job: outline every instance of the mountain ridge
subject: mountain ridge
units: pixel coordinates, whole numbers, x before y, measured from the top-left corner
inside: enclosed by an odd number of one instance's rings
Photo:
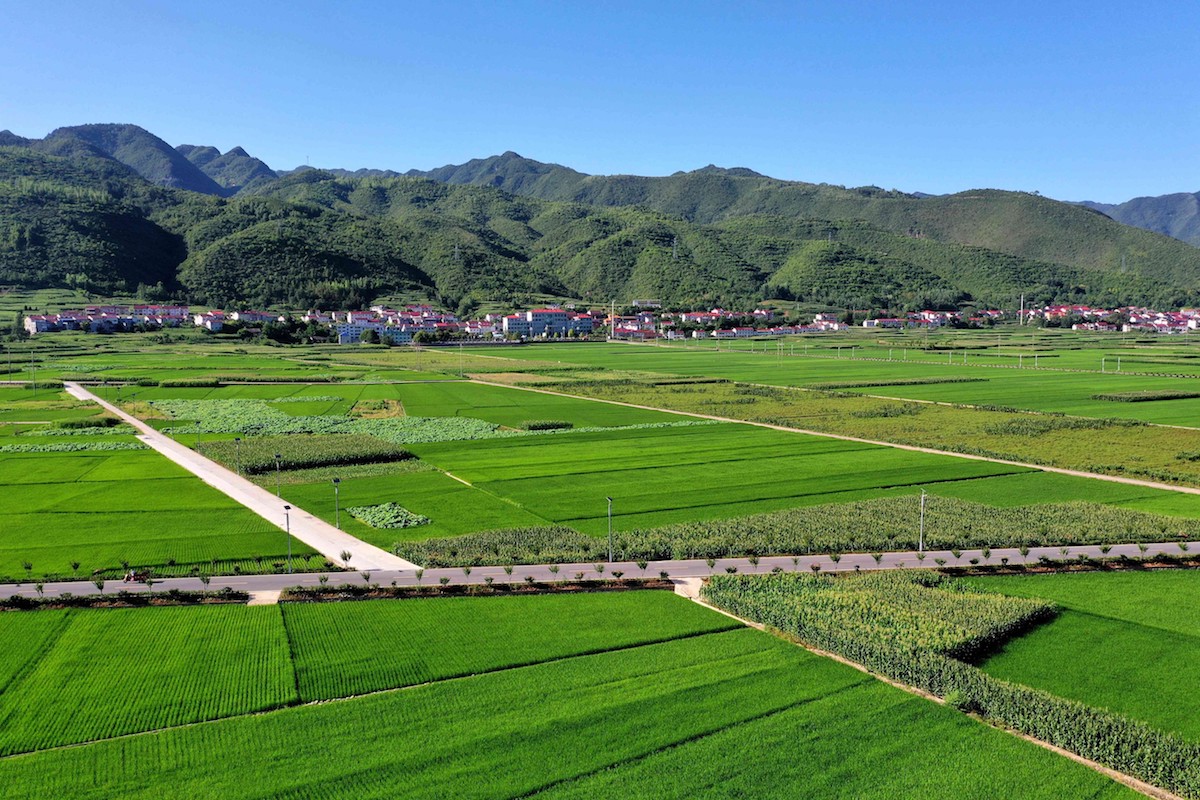
[[[134,125],[94,125],[58,129],[41,141],[0,131],[0,282],[93,286],[107,291],[157,285],[214,304],[355,304],[404,287],[428,293],[448,305],[547,294],[605,303],[614,297],[653,296],[675,305],[745,305],[768,296],[859,308],[1012,304],[1023,293],[1033,302],[1151,303],[1173,307],[1200,302],[1200,250],[1173,239],[1121,224],[1099,210],[1025,193],[986,188],[937,197],[867,186],[857,188],[774,179],[744,167],[707,166],[666,176],[595,176],[510,152],[426,171],[322,170],[306,167],[278,173],[243,149],[169,144]]]

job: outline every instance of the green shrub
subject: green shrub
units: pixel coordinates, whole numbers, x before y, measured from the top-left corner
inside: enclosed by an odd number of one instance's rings
[[[573,423],[561,420],[529,420],[521,423],[519,427],[525,430],[532,431],[557,430],[565,430],[573,428]]]
[[[98,428],[110,428],[115,427],[121,424],[121,420],[114,417],[101,416],[81,419],[65,420],[57,423],[57,427],[61,429],[77,430],[81,429]]]

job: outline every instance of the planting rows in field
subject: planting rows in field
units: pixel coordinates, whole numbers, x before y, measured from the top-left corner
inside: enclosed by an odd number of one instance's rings
[[[203,447],[203,454],[230,467],[240,467],[245,474],[260,474],[278,469],[287,470],[327,466],[344,466],[402,461],[413,458],[412,454],[396,445],[368,435],[358,434],[327,435],[247,436],[239,442],[220,440],[206,443]]]
[[[1092,705],[1112,710],[1200,742],[1200,703],[1190,688],[1200,676],[1200,624],[1194,612],[1200,597],[1200,570],[1166,570],[1146,573],[1102,573],[970,579],[973,586],[1014,595],[1052,599],[1064,609],[1057,619],[1011,642],[981,666],[988,674],[1033,686]]]
[[[0,635],[7,644],[0,653],[0,756],[243,714],[305,702],[361,694],[731,629],[739,624],[663,591],[639,592],[375,601],[270,606],[210,605],[137,609],[0,612]],[[47,707],[72,708],[72,713],[46,714]]]
[[[620,775],[652,781],[645,788],[661,795],[654,784],[690,762],[696,763],[666,785],[667,796],[696,796],[695,775],[731,773],[749,797],[795,796],[795,787],[779,779],[803,766],[807,798],[845,796],[837,765],[858,767],[858,798],[893,798],[918,785],[922,797],[955,798],[969,785],[973,796],[1018,796],[1036,799],[1070,796],[1125,797],[1124,791],[1085,768],[873,681],[867,676],[757,632],[742,629],[556,661],[459,680],[163,732],[0,761],[0,778],[9,797],[142,798],[168,791],[179,796],[326,798],[454,797],[503,798],[543,792],[568,796],[627,796],[638,793],[642,784],[621,782]],[[876,732],[893,747],[874,744],[887,768],[875,775],[860,755],[865,737]],[[647,778],[647,766],[664,763],[674,768]],[[464,652],[473,646],[468,639],[453,645]],[[767,748],[784,737],[788,747]]]
[[[1152,480],[1200,485],[1200,463],[1187,460],[1187,454],[1200,451],[1200,431],[1148,426],[1135,419],[1080,419],[1022,413],[992,405],[975,409],[831,393],[734,384],[713,384],[700,393],[691,387],[656,386],[646,382],[599,382],[561,385],[563,391],[650,406],[859,437],[872,440],[1108,474],[1128,475]],[[1108,404],[1112,408],[1151,405],[1144,403]],[[1184,424],[1195,425],[1200,415],[1194,415]]]
[[[25,673],[0,693],[0,754],[10,754],[234,715],[280,706],[294,700],[295,686],[286,638],[276,609],[217,605],[196,607],[66,612],[65,627],[49,618],[46,629],[58,628],[53,644],[25,666]],[[0,623],[8,628],[7,616],[38,618],[42,612],[0,614]]]
[[[921,514],[919,497],[911,495],[813,506],[745,517],[622,531],[614,536],[614,555],[619,560],[662,560],[821,553],[912,551],[917,549]],[[1200,539],[1200,521],[1167,517],[1105,505],[1081,502],[997,508],[950,497],[928,497],[925,512],[925,547],[936,550],[1145,541]],[[607,542],[558,525],[533,528],[488,531],[461,536],[399,543],[394,550],[404,558],[430,566],[593,561],[607,556]]]
[[[738,627],[738,622],[710,613],[667,592],[630,592],[613,594],[541,595],[478,599],[462,598],[322,604],[284,604],[283,609],[295,656],[301,698],[324,699],[428,682],[586,653],[617,649]]]
[[[911,577],[899,572],[870,579],[874,584],[854,584],[857,591],[834,590],[832,603],[823,582],[861,582],[861,576],[819,578],[785,573],[754,578],[718,574],[703,588],[702,595],[718,607],[792,635],[813,646],[841,655],[878,673],[945,698],[949,704],[975,711],[996,722],[1187,797],[1200,797],[1200,746],[1133,720],[1018,684],[1006,683],[946,653],[976,654],[1045,615],[1045,607],[1039,600],[1026,607],[1006,606],[995,597],[967,605],[902,587]],[[911,615],[931,617],[923,629],[936,632],[930,637],[911,627]],[[948,618],[948,614],[965,614],[965,620]],[[908,617],[908,626],[896,626]]]

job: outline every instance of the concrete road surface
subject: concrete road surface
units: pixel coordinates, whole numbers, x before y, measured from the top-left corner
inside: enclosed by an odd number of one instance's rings
[[[575,580],[580,574],[584,579],[609,578],[621,571],[623,578],[658,577],[665,571],[671,579],[706,577],[735,570],[739,574],[764,574],[774,570],[810,572],[815,564],[819,573],[963,566],[970,566],[973,558],[979,564],[1038,564],[1044,558],[1052,562],[1078,561],[1081,555],[1096,559],[1124,555],[1135,558],[1145,555],[1178,555],[1183,552],[1179,543],[1113,545],[1105,555],[1099,545],[1070,546],[1064,554],[1061,547],[1031,547],[1025,556],[1016,548],[993,548],[986,559],[980,549],[963,551],[959,557],[948,551],[910,552],[880,553],[878,562],[872,554],[845,554],[835,560],[829,555],[814,555],[762,557],[756,565],[746,558],[721,558],[711,568],[705,560],[650,561],[644,571],[634,562],[521,565],[513,566],[510,574],[503,566],[473,567],[468,573],[461,568],[427,569],[418,577],[415,569],[370,569],[369,583],[390,586],[438,585],[444,577],[448,584],[485,584],[489,578],[496,583],[523,582],[529,576],[540,582]],[[213,577],[208,590],[226,587],[254,593],[272,592],[295,586],[319,587],[321,575],[314,573]],[[97,587],[88,580],[47,584],[42,587],[44,596],[97,594]],[[197,577],[156,580],[153,591],[205,589]],[[20,595],[33,598],[37,593],[32,583],[0,585],[0,599]],[[358,570],[328,573],[328,585],[366,583]],[[145,585],[109,581],[104,588],[106,594],[119,590],[146,591]],[[1200,542],[1185,543],[1188,553],[1200,553]]]
[[[292,536],[317,550],[329,560],[340,565],[342,551],[351,552],[350,567],[357,570],[413,570],[416,565],[358,539],[293,505],[286,519],[282,501],[269,491],[204,457],[102,399],[79,384],[64,381],[65,390],[78,399],[95,402],[139,431],[137,438],[226,495],[281,529],[289,527]]]

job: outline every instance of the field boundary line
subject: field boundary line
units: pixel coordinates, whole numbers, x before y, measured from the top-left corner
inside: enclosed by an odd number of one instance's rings
[[[985,726],[1010,734],[1087,767],[1145,796],[1159,800],[1186,800],[1188,799],[1099,763],[1083,757],[1073,752],[1003,725],[995,723],[974,713],[964,714]],[[880,681],[910,694],[942,705],[946,704],[944,699],[917,687],[906,684],[879,673],[873,672],[863,665],[838,654],[814,647],[794,635],[741,618],[731,613],[716,608],[697,597],[690,598],[693,602],[738,620],[748,627],[762,630],[816,655],[828,658],[853,668]]]
[[[695,418],[747,425],[780,431],[861,443],[910,451],[1006,465],[1047,472],[1188,494],[1200,495],[1200,488],[1167,484],[1121,476],[1114,476],[985,456],[870,439],[865,438],[780,425],[663,408],[530,387],[508,385],[473,379],[472,383],[590,401],[644,410],[673,414]]]
[[[869,681],[857,681],[820,696],[802,700],[774,709],[766,711],[707,730],[696,732],[677,740],[635,755],[614,761],[602,766],[584,771],[568,777],[550,781],[528,791],[511,796],[510,800],[525,800],[549,790],[580,781],[610,770],[634,765],[661,754],[671,752],[734,729],[772,718],[796,709],[870,685]]]
[[[673,636],[611,647],[588,650],[547,659],[503,666],[472,673],[453,675],[398,687],[391,687],[331,698],[305,700],[298,695],[296,701],[227,716],[181,723],[142,731],[136,731],[83,741],[55,745],[34,750],[28,750],[0,755],[0,763],[43,753],[86,747],[99,744],[160,734],[166,732],[218,724],[235,720],[258,717],[305,708],[345,702],[387,694],[399,693],[445,683],[469,680],[501,673],[625,651],[688,640],[705,636],[726,634],[737,631],[737,626],[717,629],[687,632]],[[289,657],[291,653],[291,642],[289,633]],[[746,622],[734,617],[740,624]],[[299,678],[293,664],[293,673]]]

